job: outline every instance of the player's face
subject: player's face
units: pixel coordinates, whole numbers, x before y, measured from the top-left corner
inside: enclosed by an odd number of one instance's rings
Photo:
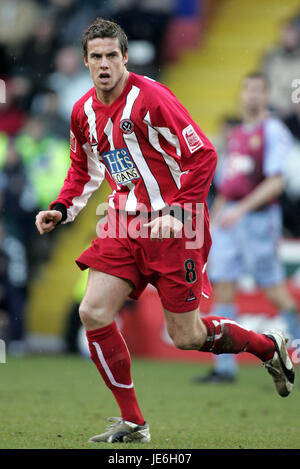
[[[96,38],[88,41],[87,54],[87,58],[85,58],[85,64],[89,69],[94,84],[97,91],[101,93],[108,93],[113,91],[120,82],[126,70],[126,66],[128,59],[128,52],[123,57],[118,38]]]
[[[242,106],[245,111],[253,113],[257,113],[267,108],[268,104],[269,96],[267,86],[265,82],[262,78],[256,77],[258,78],[246,78],[243,84],[241,94],[241,102]]]

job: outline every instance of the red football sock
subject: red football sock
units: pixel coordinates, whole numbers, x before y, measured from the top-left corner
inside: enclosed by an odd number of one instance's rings
[[[86,331],[91,357],[106,384],[111,390],[120,408],[122,418],[140,425],[144,425],[144,420],[137,402],[131,377],[130,366],[131,362],[129,352],[125,342],[117,327],[116,323],[114,322],[105,327],[92,330]]]
[[[275,349],[274,343],[270,338],[263,334],[259,334],[245,328],[234,321],[227,318],[215,316],[206,316],[208,317],[201,318],[207,329],[207,337],[201,351],[208,351],[215,354],[248,352],[254,355],[263,361],[267,361],[273,357]]]

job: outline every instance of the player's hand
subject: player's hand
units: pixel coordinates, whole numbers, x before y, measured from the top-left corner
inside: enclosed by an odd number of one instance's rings
[[[42,235],[49,232],[53,230],[58,222],[62,219],[62,214],[60,211],[54,210],[50,210],[46,211],[41,211],[37,214],[36,219],[36,226],[40,234]]]
[[[216,220],[218,225],[226,229],[231,227],[239,221],[244,214],[244,212],[240,206],[238,205],[233,206],[235,207],[231,207],[219,216],[217,220]]]
[[[143,225],[145,227],[149,227],[151,230],[150,235],[150,239],[152,240],[156,239],[160,241],[167,238],[175,238],[182,231],[183,225],[181,221],[174,217],[170,215],[164,215],[155,219],[150,222]]]

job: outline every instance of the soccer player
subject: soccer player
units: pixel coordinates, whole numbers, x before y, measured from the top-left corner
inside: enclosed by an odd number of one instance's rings
[[[213,228],[213,242],[208,269],[209,274],[214,286],[215,301],[212,314],[236,319],[237,313],[235,303],[235,296],[238,279],[245,273],[252,274],[257,284],[280,312],[288,327],[288,332],[291,339],[300,337],[300,329],[298,309],[295,301],[287,289],[284,280],[284,270],[278,259],[277,245],[281,235],[281,211],[278,198],[284,188],[284,160],[291,147],[291,137],[288,130],[281,121],[269,113],[269,82],[261,72],[246,75],[242,82],[241,91],[241,102],[242,122],[232,128],[227,137],[227,153],[218,178],[217,193],[211,212],[211,221]],[[235,355],[222,355],[216,358],[213,370],[206,375],[197,377],[197,382],[231,382],[236,378],[238,369]]]
[[[82,40],[84,61],[91,74],[95,86],[74,105],[71,120],[71,166],[59,195],[47,211],[37,214],[36,225],[41,234],[52,231],[58,223],[71,222],[86,204],[90,195],[98,188],[105,176],[111,184],[112,192],[108,198],[109,205],[106,224],[101,227],[99,236],[76,261],[81,269],[89,268],[87,288],[78,312],[85,327],[92,359],[106,384],[111,390],[120,408],[121,417],[114,417],[106,432],[92,437],[89,441],[126,442],[133,441],[150,442],[149,424],[145,420],[136,397],[130,369],[130,356],[125,342],[116,325],[115,318],[127,297],[138,298],[148,283],[152,283],[157,289],[161,299],[169,334],[176,346],[182,349],[196,349],[215,353],[248,351],[261,359],[274,378],[277,390],[282,397],[290,393],[293,383],[293,368],[287,354],[283,334],[275,331],[265,335],[246,330],[233,321],[219,317],[200,318],[199,307],[201,295],[210,293],[210,285],[205,268],[211,243],[206,199],[215,169],[217,157],[213,146],[174,95],[168,88],[148,78],[129,72],[126,66],[128,60],[127,39],[123,30],[115,23],[99,18],[84,32]],[[191,221],[196,223],[199,217],[202,221],[203,242],[187,243],[193,239],[184,228]],[[147,236],[135,236],[138,229],[145,229]],[[137,216],[139,221],[133,231]],[[182,212],[178,207],[188,208]]]

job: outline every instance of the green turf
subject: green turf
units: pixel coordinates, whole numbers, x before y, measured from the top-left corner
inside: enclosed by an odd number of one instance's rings
[[[300,448],[300,387],[298,381],[292,394],[286,398],[281,398],[276,394],[272,380],[260,364],[243,365],[240,370],[238,382],[234,384],[216,385],[197,385],[192,382],[192,377],[207,370],[207,366],[202,364],[133,360],[133,377],[138,398],[144,415],[151,425],[152,442],[148,444],[127,444],[126,448],[176,449],[196,448]],[[0,448],[71,448],[94,448],[112,448],[110,444],[88,444],[86,439],[106,428],[106,417],[119,415],[119,411],[109,391],[103,384],[93,364],[78,356],[67,356],[47,357],[37,356],[16,359],[8,356],[6,364],[0,364]],[[123,444],[114,444],[113,449],[125,448]]]

